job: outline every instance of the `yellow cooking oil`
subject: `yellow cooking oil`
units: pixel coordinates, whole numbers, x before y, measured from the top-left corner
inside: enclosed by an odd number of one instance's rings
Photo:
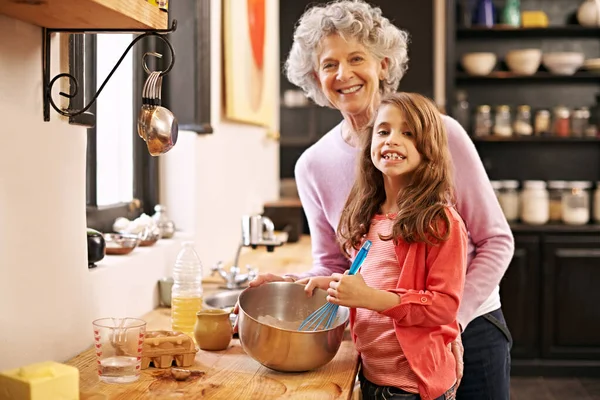
[[[173,297],[171,304],[171,316],[172,330],[182,332],[194,338],[193,333],[196,320],[196,313],[202,310],[203,296],[198,297]]]

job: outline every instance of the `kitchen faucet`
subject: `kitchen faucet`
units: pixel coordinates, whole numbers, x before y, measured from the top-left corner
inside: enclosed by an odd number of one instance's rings
[[[250,247],[253,249],[262,246],[266,247],[267,252],[273,252],[275,247],[281,246],[287,238],[274,235],[274,224],[269,218],[259,215],[244,215],[242,218],[242,239],[237,249],[233,265],[227,270],[223,268],[223,262],[219,261],[211,268],[212,276],[216,273],[222,277],[225,281],[227,289],[232,290],[239,289],[246,283],[254,279],[258,274],[257,269],[247,265],[247,272],[240,275],[239,260],[240,255],[243,247]]]

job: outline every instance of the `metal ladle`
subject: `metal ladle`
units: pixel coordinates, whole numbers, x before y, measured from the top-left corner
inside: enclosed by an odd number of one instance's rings
[[[171,111],[161,105],[162,78],[161,71],[155,71],[151,72],[147,67],[144,60],[144,69],[150,74],[144,85],[142,93],[142,106],[138,118],[138,135],[146,141],[149,153],[153,156],[157,156],[166,153],[176,144],[178,136],[178,124],[177,120]],[[148,55],[153,55],[159,57],[162,55],[155,53],[145,53],[143,59]]]

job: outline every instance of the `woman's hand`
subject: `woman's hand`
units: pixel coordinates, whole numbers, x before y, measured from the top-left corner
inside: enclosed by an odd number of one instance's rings
[[[309,277],[297,280],[296,283],[300,284],[305,285],[304,289],[307,295],[310,297],[313,295],[315,289],[318,288],[327,291],[329,288],[330,283],[334,278],[331,276],[319,276],[317,277]]]
[[[343,274],[335,273],[331,276],[331,281],[327,290],[328,294],[327,301],[331,303],[343,306],[355,308],[369,308],[369,300],[375,290],[366,284],[361,274],[349,275],[347,273]]]
[[[289,277],[282,277],[278,275],[269,273],[265,274],[261,274],[247,284],[250,287],[256,287],[261,285],[265,283],[282,281],[287,282],[294,282],[293,278]],[[233,309],[232,313],[237,315],[239,312],[239,302],[237,302]],[[237,333],[238,329],[237,322],[237,318],[233,328],[233,332]]]

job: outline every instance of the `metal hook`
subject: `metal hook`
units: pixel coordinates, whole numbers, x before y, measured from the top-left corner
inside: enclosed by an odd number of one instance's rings
[[[175,32],[177,25],[177,21],[173,19],[171,28],[165,30],[145,31],[131,42],[97,91],[87,105],[82,110],[63,110],[56,105],[51,96],[53,84],[62,77],[66,77],[72,81],[74,88],[72,94],[61,92],[58,94],[64,97],[71,98],[75,96],[78,91],[78,84],[77,79],[70,74],[64,73],[56,75],[53,79],[49,80],[50,70],[50,34],[53,32],[62,32],[85,33],[85,30],[77,30],[43,29],[44,45],[43,70],[44,78],[44,121],[50,121],[49,104],[56,112],[64,116],[73,117],[84,113],[90,108],[114,73],[118,68],[126,56],[136,43],[142,39],[149,36],[155,36],[161,39],[168,47],[171,57],[170,63],[166,69],[158,74],[162,77],[170,72],[175,62],[175,53],[173,47],[167,38],[165,38],[165,34]],[[144,69],[147,73],[151,73],[146,64],[145,58],[148,54],[162,59],[162,54],[151,52],[146,52],[143,57],[143,65]],[[108,32],[120,32],[120,30],[104,30]]]
[[[149,56],[153,56],[159,58],[159,59],[162,58],[162,54],[154,52],[147,52],[143,54],[142,58],[142,62],[144,70],[149,74],[151,74],[151,72],[146,63],[146,57]]]

